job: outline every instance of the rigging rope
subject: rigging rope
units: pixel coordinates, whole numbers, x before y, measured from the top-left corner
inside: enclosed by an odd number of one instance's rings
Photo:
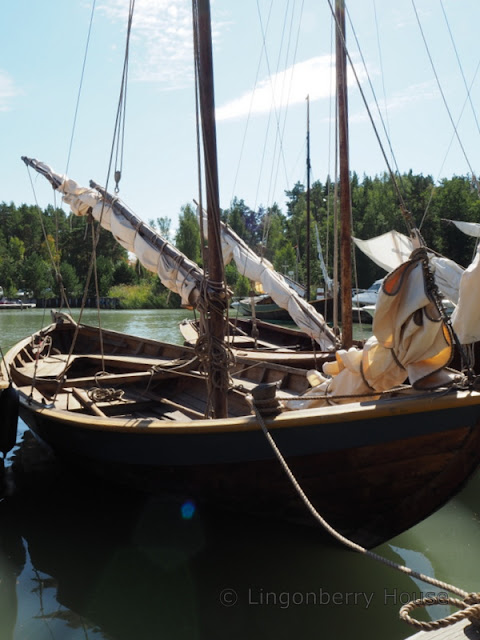
[[[480,127],[475,108],[474,107],[471,96],[471,91],[473,82],[477,74],[478,66],[475,72],[474,77],[470,86],[468,87],[465,75],[455,42],[448,18],[445,11],[443,0],[440,0],[440,4],[447,27],[455,54],[462,77],[463,81],[467,94],[467,99],[471,107],[472,111],[477,127],[478,132],[480,133]]]
[[[251,394],[247,399],[269,444],[287,476],[303,502],[314,518],[328,533],[345,546],[402,573],[444,590],[458,595],[463,600],[447,597],[425,598],[410,602],[402,607],[399,614],[402,620],[418,628],[429,630],[451,625],[461,619],[468,618],[473,622],[480,625],[480,593],[469,593],[455,586],[394,562],[356,543],[342,535],[324,519],[311,502],[300,485],[269,431],[262,416],[260,406],[263,402],[257,402]],[[422,622],[410,617],[410,612],[416,608],[437,604],[443,605],[448,603],[461,608],[463,610],[439,620],[430,622]]]
[[[98,227],[95,229],[93,217],[90,217],[92,236],[92,253],[88,269],[86,281],[82,298],[78,321],[75,327],[63,373],[57,376],[57,387],[53,398],[54,402],[61,389],[65,376],[65,372],[68,367],[76,345],[81,321],[86,305],[91,278],[94,277],[98,317],[98,327],[100,348],[102,360],[102,368],[104,368],[104,352],[99,300],[99,292],[96,253],[100,237],[102,220],[106,201],[103,198]],[[135,0],[130,0],[130,4],[122,79],[113,139],[111,147],[105,190],[108,186],[114,155],[116,149],[116,162],[120,156],[120,169],[123,158],[123,139],[125,120],[126,94],[126,85],[128,74],[129,45]],[[117,187],[120,175],[116,177]],[[118,163],[115,168],[117,173]]]
[[[415,236],[422,245],[426,245],[414,223],[411,213],[407,208],[400,190],[396,176],[392,169],[386,154],[385,149],[376,126],[364,91],[362,86],[355,66],[352,59],[344,37],[341,32],[341,29],[336,16],[335,10],[332,4],[331,0],[327,0],[337,30],[340,35],[343,48],[353,73],[363,102],[372,126],[375,135],[392,181],[409,234]]]
[[[381,124],[388,144],[394,166],[396,170],[396,174],[401,185],[402,185],[402,178],[391,142],[391,139],[386,126],[385,121],[380,108],[375,90],[364,58],[362,49],[359,42],[354,26],[347,8],[346,10],[351,28],[360,54],[364,70],[367,77],[369,86],[373,96],[374,101]],[[403,199],[399,202],[405,209],[407,208]],[[382,73],[382,81],[383,79],[383,71]],[[384,90],[385,92],[385,87],[383,84]],[[382,59],[380,54],[380,60]]]
[[[78,112],[83,83],[84,76],[86,65],[93,22],[96,0],[93,0],[87,37],[83,62],[77,98],[75,109],[71,135],[68,152],[65,173],[68,174],[69,165],[71,156]]]
[[[135,0],[130,0],[127,28],[127,33],[120,93],[118,104],[114,133],[113,147],[115,147],[115,168],[114,173],[115,183],[115,193],[119,192],[119,183],[122,175],[124,148],[125,125],[126,117],[127,91],[129,57],[130,39],[134,8],[135,6]]]
[[[52,250],[40,208],[38,202],[36,192],[29,167],[27,165],[27,171],[32,189],[38,215],[45,243],[55,276],[57,282],[59,287],[61,302],[60,306],[63,307],[64,305],[70,310],[67,297],[62,278],[59,266],[59,261],[60,255],[57,250],[57,259],[55,259]]]
[[[460,139],[458,132],[458,128],[454,121],[450,110],[438,75],[426,39],[416,7],[415,0],[411,0],[412,4],[420,31],[426,50],[437,84],[439,90],[450,121],[453,128],[455,137],[456,137],[460,147],[471,173],[474,182],[479,192],[480,192],[480,184],[479,184],[464,147]]]

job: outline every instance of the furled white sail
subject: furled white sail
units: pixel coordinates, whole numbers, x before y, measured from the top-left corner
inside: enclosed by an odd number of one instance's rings
[[[111,197],[95,188],[81,187],[77,182],[57,173],[47,165],[36,160],[24,158],[25,162],[44,175],[56,190],[63,194],[63,199],[70,207],[73,213],[80,216],[90,214],[107,230],[111,232],[119,244],[135,255],[146,269],[157,274],[164,285],[170,290],[179,294],[185,306],[195,306],[199,298],[204,275],[202,270],[130,211],[116,198]]]
[[[73,213],[82,216],[89,214],[111,233],[122,246],[136,255],[145,268],[157,274],[166,287],[180,295],[183,304],[195,306],[200,297],[204,275],[202,270],[128,210],[119,200],[107,195],[101,187],[90,188],[82,187],[72,180],[55,172],[47,165],[36,160],[24,158],[25,162],[44,175],[56,190],[63,194],[63,199],[70,207]],[[259,281],[279,306],[288,310],[297,325],[312,337],[324,350],[333,350],[336,346],[336,340],[334,335],[318,312],[300,297],[272,267],[269,263],[258,258],[241,239],[224,225],[222,229],[222,248],[225,264],[234,257],[240,271],[252,280]]]
[[[448,221],[451,222],[460,230],[465,234],[473,237],[480,238],[480,224],[478,223],[466,222],[462,221],[450,220]]]
[[[315,225],[316,238],[318,259],[319,259],[321,269],[325,284],[325,288],[327,292],[332,292],[334,283],[332,278],[328,274],[323,255],[322,247],[321,246],[318,228],[318,225]]]
[[[225,224],[221,223],[221,242],[224,265],[234,260],[240,273],[253,281],[260,282],[265,292],[269,294],[277,305],[287,310],[297,326],[318,343],[323,350],[332,350],[336,348],[337,342],[335,336],[324,320],[323,316],[319,313],[290,287],[282,275],[278,273],[268,261],[257,256],[235,232]]]

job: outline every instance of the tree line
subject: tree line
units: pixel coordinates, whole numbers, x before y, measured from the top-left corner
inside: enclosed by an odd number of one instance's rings
[[[0,206],[0,283],[7,297],[15,297],[20,289],[33,298],[59,297],[61,284],[69,297],[81,297],[92,266],[93,231],[88,219],[68,214],[61,209],[49,206],[44,211],[33,205],[24,204],[17,206],[3,202]],[[480,221],[480,202],[477,190],[469,176],[456,176],[444,179],[437,185],[431,176],[415,175],[410,172],[397,177],[395,185],[389,175],[359,178],[354,172],[351,177],[352,219],[353,235],[365,240],[394,229],[406,234],[406,226],[398,202],[398,188],[415,224],[419,228],[428,246],[465,267],[472,261],[476,240],[461,233],[447,221],[452,219],[473,222]],[[258,254],[269,260],[278,271],[304,283],[306,279],[307,213],[307,194],[304,185],[298,182],[285,195],[285,210],[277,204],[252,210],[242,199],[234,198],[230,207],[221,212],[222,219]],[[138,262],[132,264],[125,249],[116,242],[111,234],[102,229],[99,234],[96,256],[96,278],[90,278],[88,295],[117,296],[124,307],[179,307],[180,298],[164,289],[157,276],[146,271]],[[310,244],[312,288],[323,285],[320,263],[317,257],[317,230],[328,271],[333,274],[336,184],[328,180],[314,182],[310,191]],[[201,236],[194,205],[187,204],[180,210],[178,227],[172,238],[170,218],[151,219],[148,223],[192,260],[202,265]],[[366,287],[385,273],[357,250],[355,260],[357,275],[353,283]],[[247,295],[250,285],[233,264],[226,267],[226,278],[235,295]]]

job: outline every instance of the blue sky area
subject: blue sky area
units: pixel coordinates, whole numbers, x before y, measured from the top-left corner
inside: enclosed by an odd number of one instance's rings
[[[310,97],[312,179],[324,181],[334,170],[332,79],[332,24],[328,0],[241,0],[215,0],[212,6],[221,206],[227,208],[235,195],[252,208],[277,202],[284,209],[286,191],[298,181],[305,182],[306,95]],[[63,174],[68,166],[68,175],[87,187],[90,179],[105,184],[122,73],[128,0],[96,1],[70,158],[69,150],[93,3],[86,0],[26,0],[4,3],[0,25],[0,201],[31,204],[37,201],[42,208],[55,201],[43,178],[32,175],[33,187],[20,155],[39,158]],[[479,127],[473,107],[480,105],[478,26],[480,22],[479,0],[352,0],[347,2],[348,46],[391,162],[392,157],[370,88],[372,83],[399,170],[432,175],[436,180],[477,171],[479,148]],[[143,220],[169,216],[174,228],[182,206],[198,198],[190,4],[187,0],[136,0],[132,34],[121,197]],[[350,72],[350,124],[351,170],[372,176],[387,170],[353,76]],[[455,136],[452,120],[458,126],[459,142]],[[428,46],[427,51],[418,21]]]

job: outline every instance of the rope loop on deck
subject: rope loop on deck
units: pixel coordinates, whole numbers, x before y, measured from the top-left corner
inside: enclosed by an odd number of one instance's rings
[[[124,392],[122,389],[108,388],[95,387],[87,390],[87,394],[90,399],[91,400],[96,403],[101,402],[109,402],[121,400],[123,399]]]
[[[447,627],[465,619],[469,619],[471,623],[480,628],[480,593],[471,593],[462,600],[455,598],[442,596],[434,597],[426,597],[409,602],[402,606],[399,613],[400,619],[417,628],[426,631],[430,631]],[[434,605],[450,605],[456,607],[461,610],[437,620],[424,622],[411,617],[411,612],[416,609],[423,608]]]

